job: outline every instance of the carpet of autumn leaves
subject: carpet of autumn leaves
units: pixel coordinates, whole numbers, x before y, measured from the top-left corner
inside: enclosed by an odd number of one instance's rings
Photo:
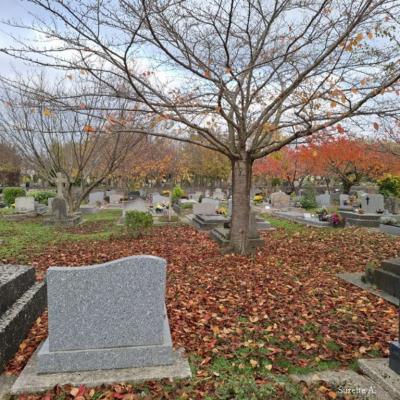
[[[75,266],[98,263],[135,254],[152,254],[168,259],[167,306],[175,348],[184,348],[192,363],[195,378],[190,384],[190,391],[183,382],[174,384],[169,396],[162,383],[150,383],[150,398],[231,398],[218,395],[218,387],[225,378],[237,372],[250,373],[256,384],[266,383],[273,376],[332,367],[347,366],[360,357],[388,356],[388,341],[395,339],[397,332],[397,312],[394,306],[375,296],[344,282],[336,277],[336,273],[363,271],[368,262],[376,262],[400,254],[400,239],[363,229],[324,230],[304,228],[289,233],[283,229],[262,233],[266,244],[255,256],[221,255],[217,246],[206,235],[186,226],[153,228],[151,235],[139,239],[119,238],[89,242],[69,242],[50,247],[42,254],[33,256],[30,262],[36,268],[38,279],[42,279],[48,266],[62,265]],[[47,317],[45,313],[36,323],[14,359],[8,364],[7,373],[18,374],[40,342],[46,335]],[[119,391],[111,390],[111,398],[136,399],[139,388],[124,388]],[[278,384],[275,398],[289,398]],[[49,396],[53,396],[64,389],[56,388]],[[91,398],[89,390],[83,396]]]

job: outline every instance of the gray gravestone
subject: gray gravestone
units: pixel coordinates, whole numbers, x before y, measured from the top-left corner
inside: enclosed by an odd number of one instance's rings
[[[205,202],[200,203],[197,203],[193,205],[193,214],[198,215],[214,215],[216,214],[216,210],[218,207],[218,201],[217,203],[211,202]]]
[[[109,195],[110,201],[110,203],[115,204],[119,204],[123,198],[123,195],[121,194],[113,193]]]
[[[360,196],[361,204],[361,208],[365,213],[369,214],[373,214],[378,212],[379,211],[384,211],[384,199],[383,195],[379,194],[375,194],[365,193]]]
[[[214,199],[210,198],[203,198],[202,201],[203,204],[208,203],[208,204],[212,204],[216,207],[214,208],[218,208],[220,203],[219,200]]]
[[[56,196],[51,203],[51,207],[52,213],[53,218],[57,220],[63,220],[67,219],[68,215],[67,208],[67,204],[64,198],[57,197]]]
[[[104,201],[104,192],[96,191],[98,192],[91,192],[89,195],[89,202],[90,204],[103,203]]]
[[[319,207],[323,208],[326,207],[330,207],[331,205],[331,197],[329,193],[330,192],[325,192],[325,194],[323,194],[316,196],[316,201]]]
[[[199,198],[204,194],[201,192],[194,192],[196,193],[189,194],[189,199],[194,200],[197,202],[201,199]]]
[[[17,212],[30,212],[35,211],[35,204],[34,197],[27,196],[25,197],[17,197],[15,200],[15,208]]]
[[[272,193],[270,197],[271,201],[271,206],[274,208],[285,208],[289,207],[290,201],[290,196],[280,191],[281,192],[278,192]]]
[[[58,372],[141,367],[173,364],[172,344],[165,306],[166,260],[151,256],[133,256],[103,264],[77,268],[61,267],[49,268],[47,273],[49,327],[49,336],[38,354],[38,368],[40,372]]]
[[[224,200],[225,196],[221,188],[216,188],[213,194],[213,198],[220,201]]]

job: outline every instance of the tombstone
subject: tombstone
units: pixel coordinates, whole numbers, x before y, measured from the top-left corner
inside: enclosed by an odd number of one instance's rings
[[[48,338],[38,352],[38,373],[51,373],[75,371],[107,370],[125,368],[170,365],[174,363],[174,355],[165,305],[166,260],[152,256],[133,256],[98,265],[74,268],[64,267],[53,267],[48,269],[47,278],[49,334]]]
[[[221,188],[217,188],[215,190],[214,189],[213,198],[220,201],[224,200],[225,196]]]
[[[290,196],[280,191],[281,192],[278,192],[272,193],[270,197],[271,201],[271,206],[274,208],[285,208],[289,207],[290,201]]]
[[[34,268],[14,265],[0,265],[0,374],[9,360],[18,350],[20,344],[25,338],[34,321],[44,312],[46,305],[46,291],[44,282],[36,282]]]
[[[65,199],[60,197],[57,197],[52,200],[51,205],[51,213],[49,217],[44,220],[45,225],[57,225],[70,226],[74,226],[78,225],[81,221],[81,214],[79,213],[69,214],[68,211],[67,203]]]
[[[67,219],[68,215],[67,208],[67,204],[64,198],[57,197],[52,201],[52,205],[51,207],[53,218],[57,220],[63,220]]]
[[[216,209],[218,208],[219,202],[215,203],[211,202],[205,202],[207,203],[201,202],[203,203],[197,203],[193,205],[193,214],[196,215],[216,215]]]
[[[352,209],[352,207],[350,203],[350,196],[347,194],[340,194],[339,199],[339,207],[342,209]]]
[[[104,202],[104,192],[98,191],[96,192],[91,192],[89,195],[89,204],[93,204],[102,203]]]
[[[383,195],[379,194],[375,194],[365,193],[361,195],[361,208],[365,213],[370,214],[375,214],[379,212],[383,213],[384,209],[384,199]]]
[[[57,171],[56,178],[57,196],[58,197],[62,198],[63,196],[63,192],[64,184],[68,182],[66,178],[64,177],[62,173],[58,172]]]
[[[21,212],[24,213],[31,212],[35,211],[35,204],[34,197],[28,196],[24,197],[17,197],[15,200],[15,208],[17,212]]]
[[[319,207],[323,208],[330,207],[331,205],[331,197],[328,191],[324,192],[326,193],[316,196],[316,201]]]
[[[203,194],[203,193],[198,191],[193,194],[194,193],[190,194],[189,195],[189,199],[194,200],[197,202],[199,202],[200,198]]]
[[[123,195],[115,193],[113,193],[109,195],[110,203],[115,204],[119,204],[123,198]]]

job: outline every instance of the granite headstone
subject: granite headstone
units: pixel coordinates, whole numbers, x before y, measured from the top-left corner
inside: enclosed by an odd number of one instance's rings
[[[172,344],[165,304],[166,260],[152,256],[132,256],[103,264],[76,268],[62,267],[51,267],[47,272],[49,327],[49,336],[38,354],[38,370],[43,373],[141,367],[173,364]]]

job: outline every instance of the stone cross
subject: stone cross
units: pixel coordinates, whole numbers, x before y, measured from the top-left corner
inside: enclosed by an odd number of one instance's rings
[[[62,173],[58,172],[56,175],[57,196],[63,198],[63,188],[65,183],[67,183],[67,179],[63,177]]]

